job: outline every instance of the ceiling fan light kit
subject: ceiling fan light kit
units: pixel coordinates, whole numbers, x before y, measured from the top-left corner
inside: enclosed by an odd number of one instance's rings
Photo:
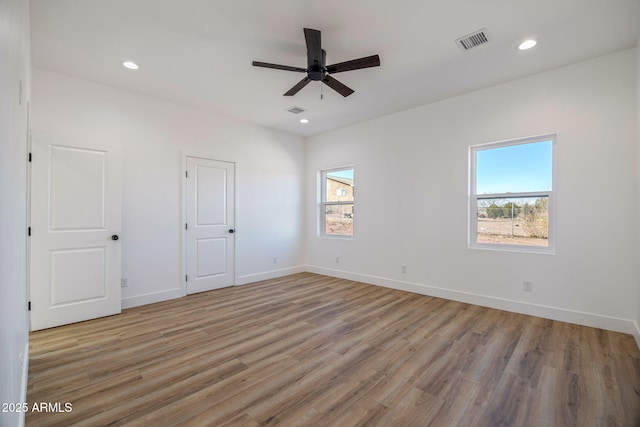
[[[296,67],[262,62],[257,61],[253,61],[252,66],[296,72],[302,72],[308,75],[305,77],[284,94],[284,96],[293,96],[306,86],[310,81],[320,81],[334,90],[344,97],[351,95],[355,91],[331,76],[331,74],[373,67],[380,66],[380,60],[378,55],[374,55],[326,66],[326,52],[321,46],[321,32],[318,30],[304,28],[304,32],[307,51],[307,68]]]

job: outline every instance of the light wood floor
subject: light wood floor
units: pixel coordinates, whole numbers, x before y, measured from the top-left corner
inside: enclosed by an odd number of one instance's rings
[[[27,426],[112,425],[153,426],[267,426],[599,426],[640,426],[640,352],[631,336],[305,273],[274,280],[194,295],[175,300],[126,310],[120,315],[31,333],[28,402],[72,403],[71,413],[27,413]]]

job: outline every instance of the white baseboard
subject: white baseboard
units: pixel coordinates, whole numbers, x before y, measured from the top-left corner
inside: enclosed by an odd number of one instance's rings
[[[640,349],[640,327],[637,322],[633,322],[634,328],[633,334],[637,344]]]
[[[534,304],[448,289],[411,282],[401,281],[368,275],[310,265],[297,266],[236,277],[236,285],[239,286],[255,282],[277,278],[297,273],[308,272],[334,277],[441,298],[508,311],[613,331],[625,333],[633,335],[640,348],[640,326],[634,320],[618,318],[548,306]],[[184,297],[184,291],[181,287],[169,290],[121,299],[123,309]],[[26,394],[26,382],[24,391]]]
[[[236,277],[236,286],[239,286],[259,281],[273,279],[293,274],[301,273],[307,271],[306,266],[296,266],[292,267],[253,274],[241,276]]]
[[[121,303],[122,309],[125,309],[145,305],[159,302],[177,298],[180,298],[184,296],[184,290],[181,288],[174,289],[135,296],[124,298],[122,298]]]
[[[20,402],[27,402],[28,371],[29,365],[29,341],[27,340],[23,354],[22,369],[21,387],[20,394],[21,398]],[[18,427],[25,427],[25,414],[23,411],[19,416]]]
[[[122,309],[130,308],[150,304],[182,297],[186,295],[181,287],[169,290],[122,298],[121,303]],[[243,285],[259,281],[277,278],[292,274],[301,273],[307,271],[305,266],[296,266],[287,268],[263,272],[249,275],[239,276],[236,279],[236,285]]]
[[[634,336],[640,348],[640,330],[637,324],[632,320],[605,316],[555,307],[533,304],[453,290],[416,283],[393,280],[380,277],[361,274],[315,266],[307,266],[307,271],[314,273],[386,287],[466,303],[555,320],[608,330],[630,334]]]

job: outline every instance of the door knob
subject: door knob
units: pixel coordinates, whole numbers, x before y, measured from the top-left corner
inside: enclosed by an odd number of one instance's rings
[[[233,233],[232,234],[236,231],[233,229],[229,229],[229,233]]]
[[[111,236],[111,239],[115,241],[119,240],[119,236],[114,234],[114,235]]]

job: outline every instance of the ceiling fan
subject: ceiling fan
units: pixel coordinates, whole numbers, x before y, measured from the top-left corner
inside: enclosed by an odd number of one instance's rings
[[[318,30],[304,28],[304,32],[307,50],[307,68],[297,67],[253,61],[252,66],[307,73],[305,77],[288,91],[283,96],[293,96],[303,88],[311,81],[321,81],[333,89],[344,97],[351,95],[354,91],[331,76],[331,74],[348,71],[372,67],[380,66],[380,60],[378,55],[374,55],[339,63],[332,65],[326,65],[326,52],[321,46],[321,32]]]

